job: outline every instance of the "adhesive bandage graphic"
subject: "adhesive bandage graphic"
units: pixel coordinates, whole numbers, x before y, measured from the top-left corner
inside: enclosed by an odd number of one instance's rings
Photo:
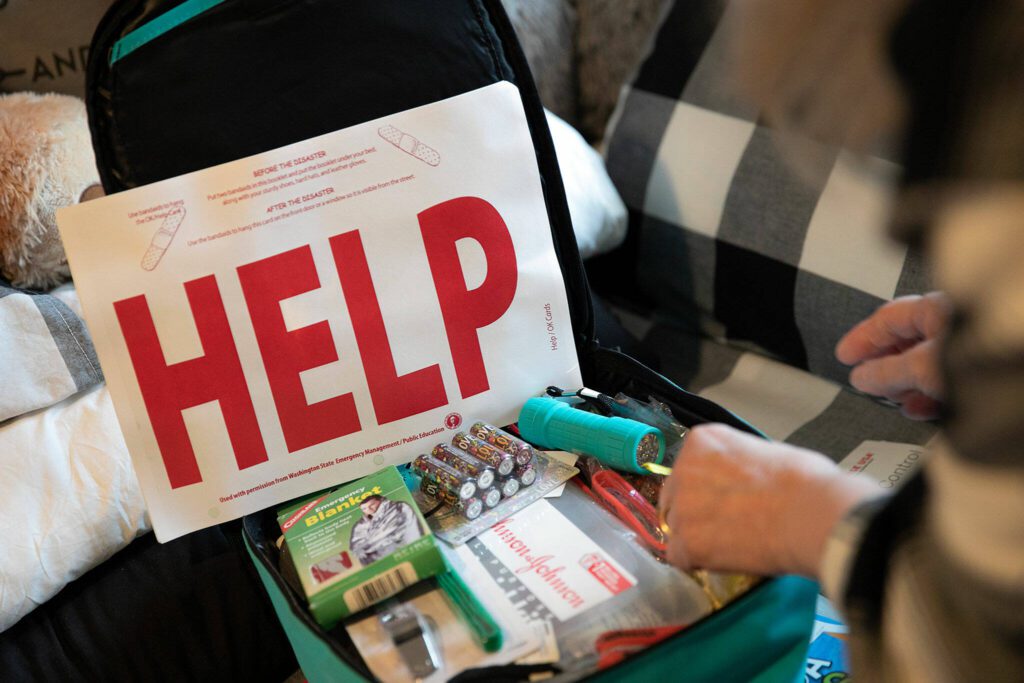
[[[378,129],[379,136],[403,151],[432,166],[438,166],[441,160],[440,154],[432,148],[424,144],[415,137],[390,125],[386,125]]]
[[[152,271],[157,267],[179,228],[185,215],[184,207],[176,207],[165,217],[160,227],[153,236],[150,244],[141,262],[142,268],[147,271]]]

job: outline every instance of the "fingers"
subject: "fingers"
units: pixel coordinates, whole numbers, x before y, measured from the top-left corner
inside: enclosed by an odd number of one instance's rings
[[[940,415],[941,402],[933,398],[917,392],[911,392],[897,399],[900,404],[901,412],[906,418],[917,420],[932,420],[937,419]]]
[[[867,360],[902,351],[920,340],[932,339],[939,335],[944,328],[949,315],[950,305],[945,295],[939,292],[933,292],[925,295],[900,297],[882,306],[873,314],[850,330],[839,342],[835,352],[838,360],[847,365],[853,365]]]
[[[683,569],[702,568],[724,571],[771,573],[779,567],[778,535],[772,527],[777,505],[772,492],[778,482],[778,463],[785,460],[780,450],[794,450],[719,424],[697,426],[691,431],[662,490],[660,508],[670,527],[667,558],[672,564]]]
[[[672,564],[685,570],[697,568],[764,575],[792,572],[816,576],[828,536],[837,521],[855,504],[877,488],[866,480],[845,475],[824,455],[789,445],[770,442],[722,425],[702,425],[692,429],[663,488],[659,507],[671,528],[666,557]]]
[[[938,362],[937,339],[945,328],[950,311],[949,301],[943,293],[934,292],[923,296],[902,297],[887,304],[852,329],[837,345],[836,356],[841,362],[857,366],[851,371],[850,382],[854,387],[866,393],[887,398],[900,403],[904,415],[914,419],[932,419],[937,417],[943,390]]]
[[[691,560],[686,551],[686,545],[681,534],[671,534],[669,537],[666,552],[666,559],[668,563],[684,571],[688,571],[696,567]]]
[[[937,344],[935,340],[929,340],[921,343],[897,355],[886,356],[862,362],[850,372],[850,381],[853,386],[863,392],[897,401],[910,392],[918,392],[932,399],[940,399],[942,395],[941,375],[938,368],[937,353]]]
[[[690,545],[696,545],[699,554],[702,539],[698,539],[695,518],[703,517],[702,511],[709,497],[711,484],[704,481],[706,477],[718,478],[712,471],[717,469],[712,461],[717,460],[724,453],[728,434],[723,431],[724,425],[700,425],[691,430],[674,464],[673,471],[664,484],[659,498],[659,509],[670,528],[666,557],[671,564],[684,570],[688,570],[696,566],[689,550]]]

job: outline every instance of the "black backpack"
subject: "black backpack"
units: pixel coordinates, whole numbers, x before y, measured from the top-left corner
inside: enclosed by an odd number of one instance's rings
[[[575,345],[586,385],[601,391],[656,398],[666,403],[685,426],[719,421],[756,434],[756,430],[721,406],[688,392],[626,354],[602,346],[596,335],[592,300],[574,236],[555,153],[542,106],[511,24],[498,0],[118,0],[97,28],[89,61],[87,107],[99,171],[106,193],[113,193],[255,154],[506,80],[518,87],[530,129],[553,237],[576,334]],[[793,678],[802,671],[817,585],[794,576],[765,581],[696,625],[602,673],[607,677],[653,680],[657,676],[703,680],[725,678],[735,680]],[[350,641],[317,625],[278,571],[275,516],[270,510],[244,518],[245,542],[304,671],[309,680],[372,678]],[[509,670],[512,679],[529,672]]]

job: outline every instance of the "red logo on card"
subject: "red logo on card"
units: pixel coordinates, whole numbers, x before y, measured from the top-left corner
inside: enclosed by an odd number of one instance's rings
[[[612,565],[595,552],[582,556],[579,562],[585,569],[614,595],[618,595],[634,585]]]
[[[445,427],[452,430],[457,429],[462,423],[462,418],[461,414],[452,412],[454,413],[450,413],[445,417],[444,422]]]
[[[874,454],[869,452],[860,458],[856,464],[851,467],[849,471],[853,473],[859,472],[865,469],[874,459]]]

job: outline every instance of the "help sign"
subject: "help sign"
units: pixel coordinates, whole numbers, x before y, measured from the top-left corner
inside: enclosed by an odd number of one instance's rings
[[[162,541],[414,458],[443,438],[445,420],[462,414],[503,424],[514,420],[521,403],[548,385],[576,386],[581,384],[565,292],[553,246],[531,139],[516,88],[501,82],[473,92],[258,155],[78,205],[59,212],[59,224],[85,312],[158,536]]]

